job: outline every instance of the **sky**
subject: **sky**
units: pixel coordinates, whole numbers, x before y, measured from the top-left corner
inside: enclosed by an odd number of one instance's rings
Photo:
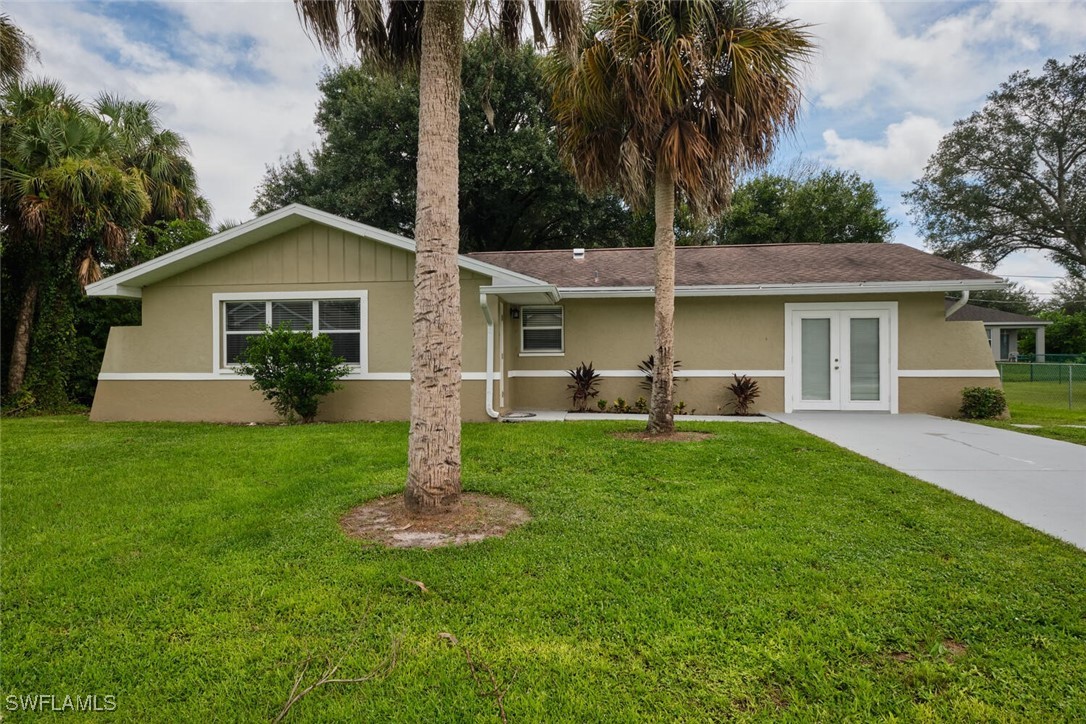
[[[88,100],[103,92],[157,103],[163,124],[188,138],[203,193],[211,201],[216,221],[245,221],[253,216],[249,208],[267,166],[296,151],[310,149],[319,139],[313,120],[319,95],[316,84],[329,62],[305,35],[290,1],[58,2],[0,2],[0,8],[33,38],[42,58],[31,73],[60,79],[70,91]],[[894,240],[922,248],[924,242],[910,222],[901,196],[922,173],[924,165],[954,121],[982,106],[986,96],[1017,69],[1038,72],[1048,57],[1065,61],[1073,53],[1086,51],[1086,1],[997,0],[990,2],[851,1],[791,0],[781,12],[810,24],[819,48],[804,79],[804,111],[795,135],[783,141],[773,165],[784,169],[797,162],[822,164],[855,171],[875,184],[890,215],[900,223]],[[1010,256],[994,271],[1045,297],[1062,271],[1037,251]]]

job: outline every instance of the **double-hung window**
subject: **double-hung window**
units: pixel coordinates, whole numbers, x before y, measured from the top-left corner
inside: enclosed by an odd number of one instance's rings
[[[364,367],[365,342],[364,297],[358,295],[339,297],[330,295],[326,298],[229,299],[221,301],[222,325],[222,360],[228,366],[237,365],[252,338],[263,333],[266,326],[277,328],[284,324],[298,333],[325,334],[331,338],[334,354],[353,366]]]
[[[559,306],[549,306],[545,307],[523,307],[521,311],[521,352],[525,354],[560,354],[564,351],[563,326],[563,308]]]

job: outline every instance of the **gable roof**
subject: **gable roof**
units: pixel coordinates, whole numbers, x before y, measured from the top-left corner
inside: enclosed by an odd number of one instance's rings
[[[1025,326],[1034,327],[1052,324],[1049,321],[1026,315],[1019,314],[996,308],[971,304],[965,304],[947,319],[950,321],[980,321],[986,324],[998,326]],[[946,304],[947,310],[956,300],[947,299]]]
[[[123,297],[138,298],[142,296],[142,288],[245,248],[311,222],[321,224],[413,253],[415,252],[415,242],[408,238],[300,204],[292,204],[230,229],[110,276],[104,278],[86,287],[86,293],[90,296]],[[458,261],[460,267],[490,277],[495,285],[506,287],[534,287],[551,288],[545,282],[510,269],[495,266],[485,261],[460,255]]]
[[[927,283],[948,283],[955,288],[1001,288],[1006,285],[999,277],[951,262],[903,244],[881,243],[877,244],[785,244],[676,247],[676,287],[744,287],[751,286],[863,285]],[[544,280],[564,290],[578,290],[652,287],[654,283],[654,260],[652,247],[588,249],[580,260],[569,250],[474,253],[471,258]]]

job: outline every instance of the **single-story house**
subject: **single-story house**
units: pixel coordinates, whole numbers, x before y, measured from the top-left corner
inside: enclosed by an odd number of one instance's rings
[[[1018,344],[1020,331],[1032,329],[1035,333],[1035,361],[1043,362],[1045,358],[1045,327],[1052,323],[1049,321],[992,307],[966,303],[959,306],[947,319],[954,322],[966,321],[983,323],[985,331],[995,361],[1016,361],[1019,354]],[[955,300],[947,299],[946,304],[948,309],[955,304]]]
[[[264,324],[285,322],[331,335],[335,349],[354,369],[322,406],[320,420],[405,419],[409,413],[414,243],[407,238],[300,205],[291,205],[94,283],[87,288],[88,295],[141,299],[142,325],[111,329],[91,416],[95,420],[265,421],[275,419],[271,408],[234,369],[239,353]],[[676,358],[682,361],[676,398],[701,414],[726,411],[732,374],[749,375],[760,383],[759,411],[852,410],[954,414],[963,386],[1000,385],[982,323],[947,322],[945,294],[1004,288],[1003,280],[899,244],[784,245],[679,247],[676,257]],[[464,339],[462,411],[465,420],[486,420],[514,410],[559,410],[570,406],[566,370],[589,361],[602,373],[601,397],[633,401],[643,394],[638,364],[653,351],[653,252],[644,248],[479,253],[459,256]]]

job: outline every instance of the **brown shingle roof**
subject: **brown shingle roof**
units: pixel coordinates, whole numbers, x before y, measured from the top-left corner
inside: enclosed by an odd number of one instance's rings
[[[979,321],[992,324],[1006,324],[1021,323],[1028,326],[1034,326],[1038,324],[1050,324],[1044,320],[1034,317],[1019,314],[996,308],[970,304],[966,304],[949,317],[949,321]],[[945,304],[948,309],[956,300],[947,299]]]
[[[950,281],[968,280],[1001,281],[996,277],[940,258],[903,244],[775,244],[678,247],[676,251],[676,282],[677,286]],[[653,248],[588,249],[583,259],[575,260],[571,249],[555,250],[477,253],[467,255],[475,259],[538,278],[560,287],[648,287],[654,284]]]

